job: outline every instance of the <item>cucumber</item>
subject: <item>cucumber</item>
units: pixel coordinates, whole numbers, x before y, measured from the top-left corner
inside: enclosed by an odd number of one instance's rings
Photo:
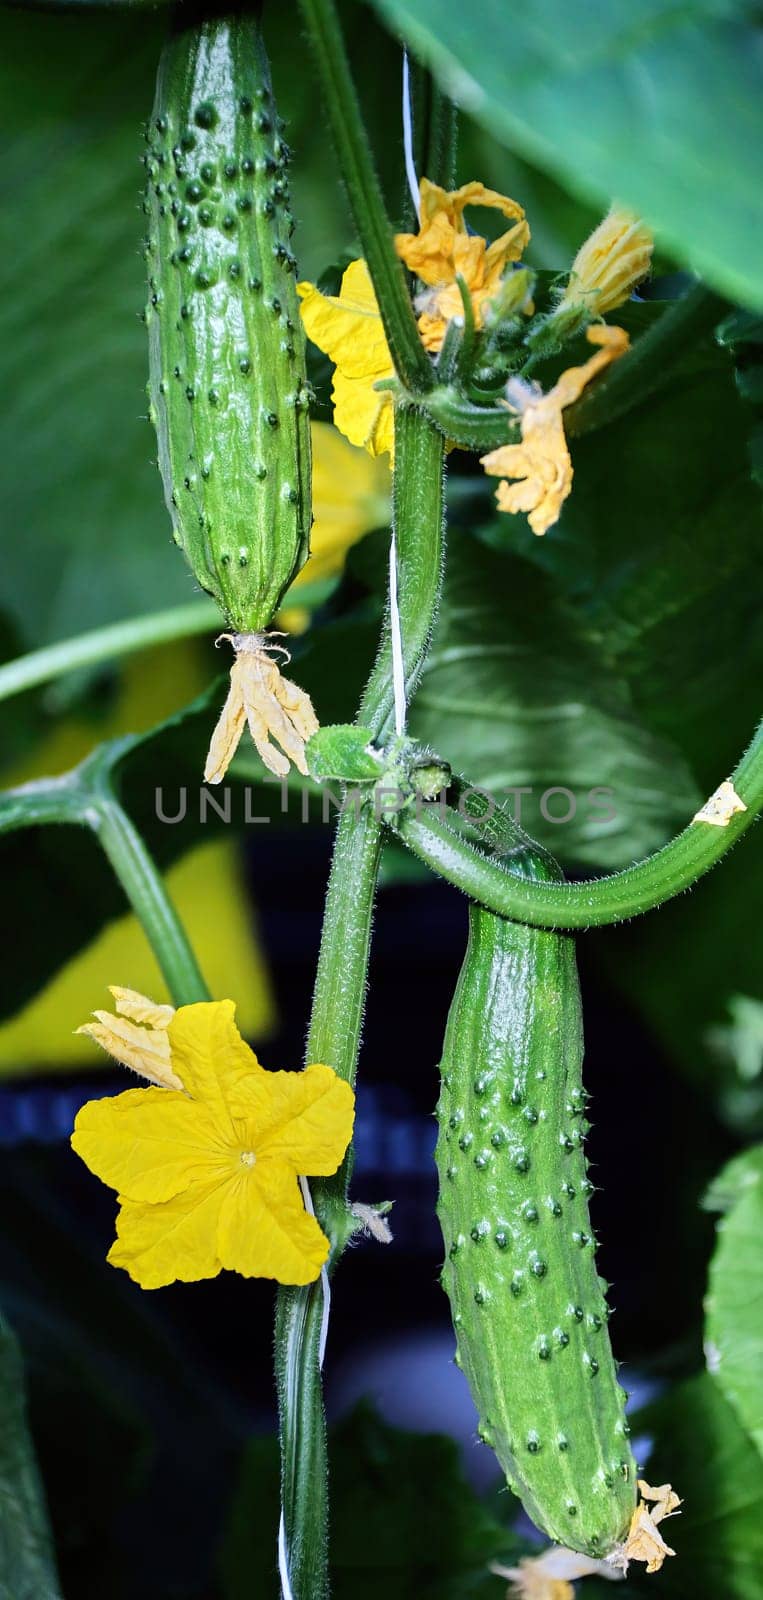
[[[246,14],[179,26],[162,53],[146,151],[148,238],[149,413],[157,431],[159,464],[174,535],[201,586],[216,598],[235,632],[257,632],[269,623],[284,592],[308,555],[310,518],[310,439],[304,341],[298,304],[287,173],[288,151],[274,104],[267,59],[256,18]]]
[[[445,1247],[443,1285],[450,1299],[458,1354],[480,1415],[480,1437],[494,1449],[510,1485],[537,1526],[555,1541],[593,1557],[605,1556],[625,1537],[636,1502],[636,1472],[607,1327],[606,1284],[597,1276],[587,1199],[593,1187],[586,1170],[581,1008],[573,938],[514,924],[472,905],[467,951],[449,1014],[443,1051],[436,1159],[440,1186],[438,1210]],[[523,870],[547,877],[548,868],[536,857],[523,861]]]

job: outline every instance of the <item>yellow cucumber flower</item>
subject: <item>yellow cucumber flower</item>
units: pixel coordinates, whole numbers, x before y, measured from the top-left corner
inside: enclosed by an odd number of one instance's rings
[[[421,182],[421,222],[418,234],[398,234],[394,242],[399,255],[428,287],[417,302],[418,324],[425,349],[439,352],[450,319],[463,316],[463,306],[456,278],[462,276],[471,294],[476,326],[482,327],[486,305],[498,294],[505,268],[520,257],[531,235],[520,205],[475,181],[449,193],[423,178]],[[336,364],[332,392],[335,426],[353,444],[363,446],[373,457],[393,451],[394,428],[392,395],[374,387],[381,380],[394,377],[394,368],[366,261],[358,259],[345,269],[338,297],[324,295],[309,281],[297,284],[306,335]],[[463,211],[471,204],[498,209],[513,223],[493,244],[467,232]]]
[[[610,363],[625,353],[629,345],[628,333],[616,326],[596,325],[588,328],[586,336],[589,342],[603,347],[583,365],[567,369],[545,396],[536,386],[515,379],[508,387],[512,407],[520,411],[522,443],[501,446],[480,459],[485,471],[500,478],[520,480],[513,483],[501,482],[496,492],[498,509],[510,513],[526,512],[533,532],[541,535],[558,520],[564,502],[572,488],[573,469],[564,431],[563,410],[580,396],[589,382]]]
[[[581,309],[592,317],[603,315],[628,299],[634,289],[649,273],[654,241],[650,230],[633,212],[614,205],[608,214],[580,248],[573,262],[570,277],[558,309]]]
[[[117,1016],[102,1011],[82,1030],[153,1085],[84,1104],[76,1118],[71,1144],[93,1173],[118,1192],[117,1238],[106,1259],[123,1269],[145,1289],[215,1277],[222,1269],[298,1286],[316,1280],[327,1258],[330,1245],[314,1216],[306,1211],[297,1175],[330,1175],[337,1170],[351,1138],[354,1114],[354,1092],[328,1065],[312,1064],[299,1073],[265,1071],[236,1029],[234,1002],[227,1000],[179,1007],[159,1006],[132,991],[114,988]]]
[[[233,645],[235,658],[230,674],[230,688],[211,738],[204,770],[204,781],[215,785],[221,782],[236,752],[246,726],[264,766],[277,777],[286,778],[292,762],[305,777],[308,772],[305,751],[306,742],[318,730],[319,724],[309,695],[291,680],[284,678],[274,657],[279,651],[289,661],[289,651],[274,642],[275,635],[265,633],[221,634],[218,639],[228,639]]]
[[[440,351],[449,321],[464,314],[457,276],[462,277],[470,293],[476,326],[482,327],[485,308],[497,294],[508,264],[519,260],[531,237],[522,206],[475,180],[450,193],[423,177],[420,186],[420,222],[417,234],[398,234],[395,240],[396,251],[409,269],[429,288],[417,298],[418,324],[423,344],[428,351]],[[463,215],[467,207],[497,208],[513,225],[489,246],[483,237],[468,232]]]
[[[374,389],[376,381],[394,376],[394,367],[388,347],[376,298],[366,263],[361,258],[351,263],[345,271],[338,296],[325,296],[313,285],[304,281],[297,285],[306,334],[335,364],[332,396],[335,426],[352,444],[363,446],[374,457],[393,450],[393,408],[391,395]]]

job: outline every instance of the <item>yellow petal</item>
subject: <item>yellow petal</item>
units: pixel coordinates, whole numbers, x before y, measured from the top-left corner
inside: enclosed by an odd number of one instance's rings
[[[337,1170],[351,1138],[354,1118],[354,1092],[329,1066],[313,1063],[300,1072],[261,1072],[255,1076],[243,1077],[230,1089],[229,1102],[233,1114],[245,1123],[247,1140],[256,1153],[258,1167],[264,1159],[288,1164],[294,1172],[310,1176],[329,1175]]]
[[[395,242],[398,254],[423,282],[433,285],[454,281],[456,273],[461,273],[470,289],[484,285],[486,274],[498,277],[508,262],[519,259],[530,238],[523,208],[510,198],[473,181],[454,191],[446,191],[424,178],[420,186],[421,221],[418,234],[397,234]],[[514,225],[487,249],[485,240],[467,233],[464,212],[469,205],[499,209]]]
[[[246,722],[246,718],[241,685],[235,676],[235,662],[230,675],[230,687],[217,723],[213,731],[204,769],[204,779],[206,783],[215,784],[221,782],[237,750]]]
[[[153,1088],[129,1090],[116,1096],[85,1103],[76,1116],[71,1146],[94,1174],[113,1189],[135,1202],[164,1202],[180,1194],[227,1157],[217,1129],[205,1107],[189,1099],[187,1095],[171,1090]]]
[[[155,1028],[166,1029],[174,1015],[175,1007],[165,1004],[158,1004],[134,990],[114,985],[109,985],[109,991],[114,999],[117,1013],[136,1022]]]
[[[264,1074],[254,1053],[243,1040],[235,1023],[235,1004],[231,999],[215,1002],[202,1002],[178,1008],[169,1029],[169,1033],[173,1064],[181,1078],[188,1095],[205,1106],[221,1128],[229,1129],[231,1125],[227,1097],[239,1080],[249,1074]]]
[[[195,1183],[186,1191],[163,1204],[147,1205],[124,1201],[117,1219],[117,1239],[106,1257],[112,1265],[123,1268],[143,1289],[155,1289],[176,1281],[193,1282],[216,1276],[222,1268],[217,1248],[218,1223],[222,1204],[231,1179],[206,1183]]]
[[[530,526],[536,534],[542,534],[558,520],[564,502],[572,488],[573,470],[564,430],[563,409],[579,397],[588,383],[604,368],[628,350],[629,336],[620,327],[597,325],[588,328],[586,335],[590,343],[601,345],[601,349],[584,364],[567,369],[547,395],[528,393],[522,403],[521,416],[522,444],[501,446],[480,459],[485,471],[492,475],[519,479],[517,483],[500,483],[496,495],[498,509],[514,514],[521,511],[527,513]]]
[[[576,254],[561,304],[566,306],[583,304],[591,315],[601,315],[624,302],[649,271],[654,241],[651,232],[636,214],[615,205]]]
[[[219,1217],[218,1248],[221,1265],[248,1277],[270,1277],[284,1284],[300,1285],[315,1281],[328,1256],[329,1244],[315,1218],[306,1212],[296,1176],[287,1167],[268,1162],[266,1168],[258,1162],[226,1188]]]
[[[298,284],[303,324],[309,338],[350,377],[376,377],[392,375],[393,367],[375,295],[366,263],[361,259],[353,262],[345,271],[338,297],[323,295],[315,286],[304,282]]]
[[[181,1089],[182,1085],[171,1066],[169,1040],[166,1026],[157,1027],[145,1026],[131,1020],[128,1015],[115,1015],[98,1009],[94,1014],[96,1021],[85,1024],[76,1031],[87,1035],[122,1064],[154,1084],[173,1089]],[[173,1015],[173,1008],[155,1007],[154,1015],[164,1010]]]
[[[350,376],[341,368],[337,367],[334,376],[332,391],[335,425],[350,443],[364,448],[373,456],[379,456],[386,451],[392,451],[394,426],[392,397],[389,393],[379,392],[374,389],[375,376],[364,378]]]

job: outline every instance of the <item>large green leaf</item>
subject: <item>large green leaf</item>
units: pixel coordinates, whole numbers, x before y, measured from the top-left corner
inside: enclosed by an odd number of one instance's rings
[[[26,1404],[20,1354],[15,1336],[5,1322],[0,1318],[0,1600],[61,1600],[43,1492],[26,1417]]]
[[[410,730],[460,772],[501,800],[509,787],[528,786],[533,792],[522,799],[521,820],[526,827],[568,865],[617,866],[654,848],[692,814],[698,794],[684,762],[669,743],[646,730],[636,713],[628,683],[613,667],[594,630],[559,593],[552,580],[521,558],[494,553],[457,534],[451,541],[443,600],[433,645],[414,704]],[[554,787],[569,793],[548,794]]]
[[[735,1413],[711,1378],[705,1373],[678,1386],[636,1418],[636,1427],[656,1440],[645,1472],[651,1484],[670,1482],[685,1502],[679,1515],[660,1525],[663,1535],[677,1553],[675,1559],[667,1559],[658,1579],[647,1579],[643,1591],[649,1595],[657,1584],[660,1594],[672,1600],[697,1600],[697,1596],[722,1596],[724,1600],[760,1600],[760,1574],[763,1569],[763,1479],[758,1452],[740,1426]],[[643,1568],[630,1568],[641,1592]]]
[[[643,214],[677,255],[732,297],[763,305],[763,233],[758,170],[763,127],[754,8],[744,0],[609,0],[608,5],[570,5],[567,0],[527,0],[521,5],[498,0],[477,0],[467,8],[447,0],[374,0],[379,10],[432,68],[452,97],[509,147],[563,180],[570,189],[605,206],[614,195]]]
[[[723,1214],[718,1223],[716,1248],[711,1262],[706,1303],[706,1352],[708,1367],[750,1437],[763,1455],[763,1255],[760,1248],[763,1235],[763,1144],[736,1158],[720,1175],[708,1199],[724,1197]]]

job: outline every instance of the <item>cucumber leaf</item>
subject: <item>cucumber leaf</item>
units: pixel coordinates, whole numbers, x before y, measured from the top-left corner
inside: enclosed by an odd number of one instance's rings
[[[734,1159],[718,1176],[705,1203],[723,1206],[723,1214],[718,1222],[716,1247],[710,1266],[706,1303],[705,1346],[708,1370],[758,1449],[763,1455],[763,1260],[760,1244],[763,1233],[763,1143]]]

